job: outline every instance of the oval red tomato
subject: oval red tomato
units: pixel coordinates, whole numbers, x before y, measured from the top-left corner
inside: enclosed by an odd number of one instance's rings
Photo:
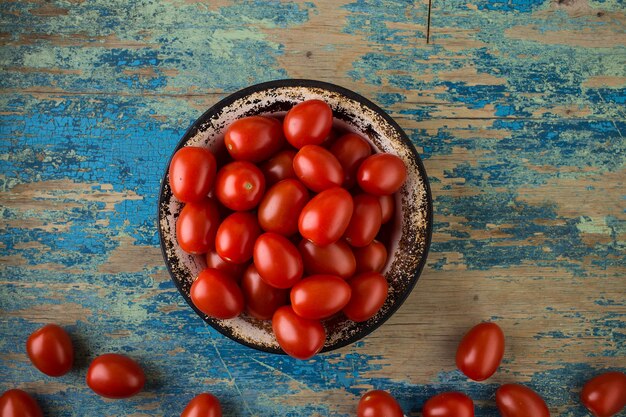
[[[343,310],[344,314],[351,320],[357,322],[367,321],[377,313],[383,305],[387,297],[388,291],[388,284],[386,278],[378,272],[367,272],[356,276],[347,282],[351,288],[351,298],[349,302]]]
[[[349,192],[342,188],[337,187],[323,191],[310,200],[301,212],[299,219],[299,230],[301,235],[319,246],[326,246],[339,240],[347,228],[353,213],[353,202],[352,197]]]
[[[267,284],[260,276],[254,264],[251,264],[247,269],[242,279],[241,286],[245,300],[246,310],[249,314],[258,319],[265,320],[270,320],[277,309],[287,303],[288,299],[288,290],[275,288]]]
[[[209,393],[202,393],[193,398],[187,405],[181,414],[181,417],[222,417],[222,411],[220,402],[215,396]]]
[[[374,390],[363,395],[359,402],[357,409],[357,417],[403,417],[404,414],[396,399],[390,394],[381,390]]]
[[[215,269],[205,269],[199,275],[192,285],[190,291],[190,297],[195,306],[201,311],[208,316],[219,319],[228,319],[236,317],[243,311],[244,305],[243,295],[238,284],[222,271]]]
[[[239,282],[241,279],[248,265],[246,264],[236,264],[225,260],[214,250],[207,252],[206,257],[207,268],[212,268],[220,270],[225,273],[230,277]]]
[[[98,357],[92,361],[88,369],[86,379],[87,385],[98,395],[108,398],[116,399],[127,398],[135,395],[141,391],[145,383],[145,376],[143,371],[139,364],[126,356],[118,354],[105,354]]]
[[[297,178],[293,166],[293,159],[296,155],[296,151],[290,149],[279,152],[263,164],[261,168],[266,180],[266,187],[269,187],[285,179],[293,178]]]
[[[236,161],[222,167],[217,173],[215,184],[215,193],[218,199],[223,205],[232,210],[239,211],[246,211],[255,208],[259,203],[265,191],[265,179],[262,173],[258,167],[250,162],[242,161]]]
[[[326,332],[320,321],[305,319],[297,315],[290,306],[283,306],[276,311],[272,319],[272,327],[277,340],[281,348],[289,355],[298,359],[309,359],[321,350],[324,345],[326,338]]]
[[[343,187],[350,188],[356,184],[356,174],[359,166],[365,159],[371,155],[372,151],[370,144],[360,135],[353,133],[347,133],[336,140],[330,148],[331,153],[337,158],[343,169],[344,174]]]
[[[445,392],[430,398],[424,405],[422,411],[423,417],[474,417],[474,404],[471,398],[464,394],[459,392]],[[529,416],[534,416],[530,413]]]
[[[289,236],[298,232],[298,221],[301,211],[309,200],[309,193],[305,186],[297,180],[293,179],[286,179],[276,184],[269,189],[263,198],[258,209],[258,220],[260,225],[265,231],[277,233],[285,236]]]
[[[285,237],[275,233],[263,233],[257,240],[254,247],[253,255],[254,263],[258,272],[265,282],[270,285],[277,288],[289,288],[296,284],[301,278],[303,273],[303,265],[301,256],[294,244]]]
[[[381,221],[383,225],[384,224],[391,220],[394,214],[395,208],[395,201],[393,195],[379,196],[379,201],[381,208],[382,217]]]
[[[177,199],[184,202],[197,202],[206,198],[213,185],[216,173],[216,161],[214,155],[208,149],[197,147],[184,147],[177,151],[172,158],[169,168],[169,181],[172,192]]]
[[[43,413],[37,402],[27,393],[25,391],[18,389],[12,389],[3,393],[0,397],[0,417],[43,417]]]
[[[319,100],[308,100],[298,104],[291,108],[285,117],[283,124],[284,133],[287,140],[295,148],[299,149],[306,145],[319,145],[325,140],[331,131],[333,120],[332,111],[329,105],[323,101]]]
[[[295,313],[304,318],[311,319],[324,319],[330,317],[340,311],[350,301],[351,289],[344,279],[340,277],[332,275],[314,275],[303,279],[292,288],[290,293],[291,305]]]
[[[360,188],[368,193],[379,196],[392,194],[400,188],[407,178],[407,170],[403,161],[398,157],[394,155],[386,153],[379,153],[366,158],[359,167],[357,174],[357,180]]]
[[[496,404],[502,417],[549,417],[550,415],[548,408],[544,400],[533,390],[525,386],[517,384],[503,384],[496,392]]]
[[[227,149],[233,159],[247,161],[256,163],[267,159],[281,149],[284,143],[284,139],[281,121],[271,117],[257,116],[250,116],[235,121],[227,128],[224,138],[224,142]]]
[[[505,343],[504,334],[498,325],[494,323],[483,322],[473,327],[462,339],[458,347],[456,355],[456,362],[457,366],[466,376],[475,381],[482,381],[493,375],[499,366],[504,354]]]
[[[354,203],[353,213],[349,224],[344,234],[344,237],[348,243],[354,247],[361,247],[369,245],[377,235],[382,223],[382,212],[378,198],[374,196],[366,194],[360,194],[353,197],[353,205]]]
[[[254,245],[256,240],[261,233],[261,230],[257,221],[257,216],[249,212],[235,212],[222,221],[217,231],[215,239],[215,248],[219,256],[227,261],[237,264],[241,264],[248,261],[252,258]]]
[[[366,272],[381,272],[385,265],[387,260],[387,251],[385,245],[375,239],[369,245],[358,248],[354,248],[353,252],[356,260],[356,273],[358,274]]]
[[[341,240],[326,246],[318,246],[303,238],[298,247],[299,251],[302,256],[305,272],[310,275],[323,274],[336,275],[346,279],[354,275],[356,267],[356,261],[353,253],[348,244]]]
[[[344,175],[343,170],[339,162],[332,153],[320,146],[314,145],[306,145],[300,149],[293,159],[293,166],[296,176],[310,189],[316,192],[320,192],[327,189],[342,185]]]
[[[176,234],[178,243],[182,250],[188,253],[195,254],[203,254],[214,248],[215,237],[219,223],[219,214],[216,204],[212,200],[208,199],[201,202],[187,203],[182,209],[176,222]]]
[[[608,372],[597,376],[588,381],[584,386],[580,395],[581,401],[586,408],[596,417],[610,417],[618,414],[626,405],[626,375],[621,372]]]
[[[49,324],[34,332],[28,337],[26,345],[27,354],[35,367],[45,374],[50,376],[57,377],[65,374],[71,370],[73,362],[74,354],[72,342],[69,336],[64,329],[55,324]]]

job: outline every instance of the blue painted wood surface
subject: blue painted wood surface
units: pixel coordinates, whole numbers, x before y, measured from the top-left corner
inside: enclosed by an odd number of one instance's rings
[[[409,415],[417,415],[427,397],[445,390],[463,390],[475,398],[478,416],[498,416],[493,399],[498,383],[522,381],[543,394],[554,416],[587,416],[576,397],[584,381],[604,369],[626,369],[626,219],[624,205],[626,106],[626,19],[622,0],[433,0],[431,42],[426,44],[427,2],[359,0],[305,2],[277,1],[148,1],[31,0],[0,3],[0,196],[2,225],[0,295],[0,391],[16,387],[32,392],[49,416],[176,416],[194,394],[210,390],[223,401],[226,416],[351,416],[361,394],[372,387],[391,390]],[[424,159],[435,197],[435,232],[429,262],[413,294],[391,321],[357,344],[304,362],[249,350],[215,333],[186,306],[167,276],[158,247],[155,216],[159,181],[171,151],[193,119],[230,92],[254,83],[286,77],[319,79],[346,86],[374,100],[389,112],[409,134]],[[485,383],[471,383],[454,368],[454,350],[462,334],[477,321],[495,319],[507,334],[505,361],[497,374]],[[87,365],[94,356],[116,351],[135,357],[147,370],[148,382],[145,392],[128,401],[99,399],[83,384]],[[66,326],[77,346],[77,366],[67,377],[47,378],[30,365],[23,345],[31,331],[50,321]]]

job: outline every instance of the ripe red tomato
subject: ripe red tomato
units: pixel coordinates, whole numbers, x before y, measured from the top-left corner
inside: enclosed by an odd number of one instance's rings
[[[390,394],[381,390],[375,390],[366,393],[360,400],[358,405],[357,412],[357,417],[403,417],[404,415],[403,411],[394,397]]]
[[[127,398],[135,395],[141,391],[145,383],[145,376],[143,371],[139,364],[126,356],[118,354],[105,354],[98,357],[92,361],[88,369],[86,379],[87,385],[98,395],[108,398],[116,399]]]
[[[209,393],[202,393],[193,398],[187,405],[181,414],[181,417],[222,417],[222,411],[220,403],[216,397]]]
[[[238,282],[240,281],[248,265],[246,264],[236,264],[225,260],[214,250],[207,252],[206,257],[207,268],[212,268],[220,270]]]
[[[261,169],[264,174],[266,181],[266,186],[269,187],[284,179],[297,178],[293,166],[293,159],[296,155],[296,151],[289,149],[288,150],[284,150],[276,154],[262,165]]]
[[[393,195],[386,195],[384,196],[380,196],[379,199],[380,207],[381,205],[382,218],[381,222],[384,224],[388,222],[393,217],[395,209],[395,201]]]
[[[380,229],[382,218],[381,206],[377,197],[367,194],[360,194],[353,197],[354,208],[350,222],[344,234],[344,237],[348,243],[354,247],[361,247],[369,245],[374,239]]]
[[[285,289],[279,289],[271,286],[264,282],[259,274],[254,264],[251,264],[244,274],[241,284],[246,306],[246,311],[255,318],[263,320],[270,320],[277,309],[283,305],[287,304],[289,291]]]
[[[386,278],[378,272],[367,272],[356,276],[347,282],[351,288],[351,298],[349,302],[342,311],[351,321],[360,322],[366,321],[375,315],[383,305],[387,297],[388,291],[388,284]]]
[[[299,181],[294,179],[286,179],[276,184],[269,189],[263,198],[258,209],[258,220],[260,225],[265,231],[277,233],[286,236],[290,236],[298,232],[298,221],[301,211],[309,200],[309,193],[305,186]]]
[[[272,320],[272,327],[277,340],[281,348],[289,355],[298,359],[308,359],[320,351],[324,345],[326,337],[326,332],[320,321],[305,319],[297,315],[293,310],[291,306],[282,306],[274,314]]]
[[[243,295],[237,283],[222,271],[215,269],[205,269],[199,275],[192,285],[190,291],[190,297],[195,306],[201,311],[208,316],[220,319],[228,319],[236,317],[243,311],[244,305]]]
[[[580,395],[581,401],[586,408],[596,417],[610,417],[618,414],[626,405],[626,375],[621,372],[608,372],[597,376],[588,381],[584,386]]]
[[[338,312],[350,301],[351,289],[344,279],[340,277],[332,275],[313,275],[302,280],[295,285],[291,290],[290,297],[292,307],[295,313],[304,318],[311,319],[324,319],[330,317]]]
[[[344,174],[343,187],[350,188],[355,185],[357,170],[360,165],[365,159],[371,155],[372,151],[370,144],[360,135],[353,133],[347,133],[336,140],[330,148],[331,153],[337,158],[343,169]]]
[[[219,256],[228,261],[237,264],[241,264],[245,263],[251,259],[255,242],[261,232],[256,215],[250,212],[235,212],[222,221],[217,231],[215,239],[215,248]]]
[[[335,242],[340,239],[348,226],[353,212],[353,202],[352,197],[349,192],[342,188],[337,187],[323,191],[310,200],[301,212],[299,219],[299,230],[301,235],[319,246],[325,246]]]
[[[456,363],[458,368],[469,378],[476,381],[481,381],[485,380],[494,374],[500,364],[503,357],[505,344],[504,334],[498,325],[494,323],[483,322],[473,327],[462,339],[458,347],[456,355]]]
[[[216,161],[214,156],[208,149],[197,147],[184,147],[177,151],[172,158],[169,168],[169,181],[172,192],[177,199],[184,202],[198,202],[206,198],[213,185],[216,172]]]
[[[225,145],[233,159],[247,161],[257,163],[268,158],[281,149],[284,143],[283,131],[281,122],[275,118],[259,116],[250,116],[235,121],[226,129],[224,140]]]
[[[424,404],[422,411],[423,417],[474,417],[474,405],[472,399],[463,393],[457,392],[445,392],[432,397]],[[534,416],[533,414],[529,414],[529,417]]]
[[[356,262],[356,273],[358,274],[366,272],[381,272],[385,265],[387,260],[387,251],[385,245],[375,239],[368,245],[364,247],[354,249],[353,251]]]
[[[201,202],[187,203],[182,209],[176,222],[176,234],[178,243],[182,250],[188,253],[195,254],[203,254],[214,248],[215,237],[219,223],[219,215],[217,207],[214,201],[207,199]]]
[[[306,145],[300,149],[293,159],[293,166],[296,176],[310,189],[316,192],[320,192],[324,190],[342,185],[344,177],[343,169],[339,162],[332,153],[320,146],[314,145]]]
[[[253,255],[254,263],[258,272],[266,283],[277,288],[289,288],[296,284],[302,277],[303,269],[303,265],[301,256],[294,244],[285,237],[281,235],[271,232],[262,234],[257,240],[254,247]]]
[[[368,193],[379,196],[392,194],[400,188],[406,179],[407,175],[407,170],[403,161],[398,157],[394,155],[386,153],[379,153],[368,157],[360,164],[357,174],[357,180],[360,187]]]
[[[257,206],[261,199],[265,190],[265,179],[260,169],[250,162],[242,161],[235,161],[221,168],[217,173],[215,184],[215,192],[218,199],[224,205],[232,210],[239,211],[245,211],[250,210]]]
[[[310,275],[323,274],[336,275],[346,279],[354,275],[356,267],[356,261],[353,253],[348,244],[341,240],[326,246],[318,246],[304,238],[300,243],[298,247],[303,260],[304,268],[305,272]]]
[[[37,402],[27,393],[19,389],[12,389],[3,393],[0,397],[0,417],[43,417],[43,413]]]
[[[496,404],[502,417],[549,417],[550,415],[547,405],[541,397],[533,390],[523,385],[515,384],[503,384],[496,392]]]
[[[57,377],[65,374],[70,371],[73,363],[74,354],[72,342],[69,336],[64,329],[55,324],[49,324],[34,332],[28,337],[26,345],[27,353],[34,366],[46,375]]]
[[[329,105],[323,101],[319,100],[307,100],[296,105],[289,111],[285,117],[283,124],[284,133],[287,140],[291,145],[298,149],[310,144],[317,145],[321,144],[327,137],[331,131],[333,120],[332,111]]]

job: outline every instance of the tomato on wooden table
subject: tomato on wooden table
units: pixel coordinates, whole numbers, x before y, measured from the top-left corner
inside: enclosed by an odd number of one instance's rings
[[[356,268],[356,262],[355,257],[350,247],[345,241],[341,240],[326,246],[316,246],[313,242],[303,239],[299,244],[298,248],[303,260],[304,268],[305,272],[310,275],[321,274],[337,275],[345,279],[349,278],[354,275]]]
[[[626,375],[621,372],[608,372],[597,376],[588,381],[584,386],[580,395],[581,401],[586,408],[596,417],[610,417],[619,413],[626,405]]]
[[[407,178],[407,170],[403,161],[398,157],[394,155],[386,153],[379,153],[370,156],[361,163],[357,172],[357,180],[360,188],[370,194],[379,196],[393,194],[400,188]]]
[[[533,390],[523,385],[517,384],[504,384],[497,389],[496,394],[496,404],[502,417],[550,417],[549,410],[544,400]]]
[[[103,354],[92,361],[88,369],[86,379],[87,385],[97,394],[107,398],[118,399],[127,398],[135,395],[141,391],[145,383],[145,376],[143,371],[139,364],[127,356],[112,353],[110,354]]]
[[[254,264],[251,264],[245,272],[241,283],[241,287],[244,297],[247,312],[255,318],[263,320],[270,320],[277,309],[286,304],[289,298],[289,291],[286,289],[281,289],[270,286],[260,276]]]
[[[296,155],[296,151],[290,149],[284,150],[276,154],[260,166],[266,180],[266,187],[270,187],[280,181],[291,178],[297,178],[293,166],[293,159]]]
[[[207,268],[212,268],[220,270],[228,275],[232,278],[239,282],[241,279],[248,265],[244,263],[245,264],[236,264],[225,260],[214,250],[210,250],[212,251],[207,252],[205,259],[207,264]]]
[[[50,376],[57,377],[65,374],[71,370],[74,357],[73,343],[65,330],[56,324],[49,324],[32,333],[27,339],[26,348],[29,358],[36,368],[45,374]]]
[[[242,292],[236,281],[220,270],[207,268],[201,272],[192,285],[190,291],[190,297],[195,306],[201,311],[208,316],[219,319],[228,319],[236,317],[243,311],[244,305],[244,301]]]
[[[295,313],[304,318],[311,319],[324,319],[330,317],[340,311],[349,302],[351,294],[351,288],[343,278],[333,275],[315,275],[304,278],[300,281],[292,288],[290,293],[291,305]]]
[[[388,293],[388,284],[386,278],[378,272],[366,272],[349,279],[347,282],[351,289],[351,298],[347,305],[343,309],[344,314],[351,320],[357,322],[361,322],[366,321],[375,315],[384,304]]]
[[[215,396],[209,393],[202,393],[193,398],[187,405],[179,417],[222,417],[222,411],[220,402]]]
[[[18,389],[12,389],[3,393],[0,397],[0,417],[43,417],[43,413],[37,402],[29,394],[22,390]]]
[[[471,328],[462,339],[458,347],[456,355],[456,363],[458,368],[469,378],[476,381],[481,381],[485,380],[494,374],[500,364],[504,354],[505,343],[504,334],[498,325],[494,323],[484,322]]]
[[[168,172],[170,187],[175,197],[181,201],[186,202],[197,202],[206,198],[213,185],[216,173],[216,160],[212,152],[207,149],[199,147],[183,147],[175,153],[171,160]]]
[[[226,147],[233,159],[247,161],[257,163],[267,159],[281,149],[285,141],[281,122],[275,118],[260,116],[250,116],[235,121],[229,125],[225,132],[224,141]]]
[[[344,173],[343,186],[349,188],[355,185],[357,171],[361,163],[372,154],[372,150],[370,144],[361,136],[355,133],[347,133],[336,140],[330,148],[330,152],[335,156],[341,165]]]
[[[344,176],[343,169],[339,162],[332,153],[320,146],[314,145],[306,145],[300,149],[293,159],[293,166],[296,176],[310,189],[316,192],[320,192],[324,190],[342,185]]]
[[[200,202],[187,203],[182,209],[176,222],[176,233],[177,241],[182,250],[188,253],[195,254],[203,254],[214,248],[215,237],[220,221],[218,210],[215,202],[209,199],[206,199]]]
[[[369,245],[377,235],[382,223],[382,213],[379,201],[377,197],[367,194],[360,194],[353,197],[353,201],[354,207],[352,216],[349,224],[344,234],[345,240],[354,247],[361,247]]]
[[[394,214],[395,208],[395,201],[393,195],[386,195],[384,196],[379,196],[379,201],[381,208],[381,212],[382,216],[381,223],[384,224],[391,220]]]
[[[356,273],[358,274],[366,272],[381,272],[387,261],[387,250],[384,244],[374,239],[369,245],[362,247],[353,249],[356,263]]]
[[[326,332],[320,321],[306,319],[299,316],[294,312],[291,306],[282,306],[274,314],[272,320],[272,327],[277,340],[281,348],[289,355],[298,359],[308,359],[320,351],[324,345],[326,338]]]
[[[309,200],[309,193],[307,189],[300,181],[293,179],[287,179],[277,183],[268,190],[261,202],[258,209],[258,220],[260,225],[265,231],[277,233],[286,236],[290,236],[298,232],[298,221],[301,211]]]
[[[215,239],[215,249],[219,256],[227,261],[237,264],[244,264],[252,258],[254,245],[256,240],[261,233],[261,229],[258,224],[257,217],[254,213],[248,212],[235,212],[223,220],[217,231]]]
[[[255,165],[246,161],[236,161],[222,167],[217,173],[215,183],[215,193],[218,199],[223,205],[232,210],[239,211],[246,211],[255,208],[259,203],[265,191],[265,179],[260,169]]]
[[[253,256],[254,263],[259,274],[266,283],[277,288],[289,288],[296,284],[301,278],[303,273],[303,267],[302,258],[295,245],[284,236],[274,233],[269,232],[261,235],[257,240],[254,247]]]
[[[446,392],[434,396],[427,400],[422,409],[422,413],[423,417],[474,417],[474,404],[471,398],[464,394],[459,392]]]
[[[320,246],[325,246],[335,242],[341,238],[349,224],[353,211],[353,202],[352,197],[349,192],[342,188],[336,187],[324,191],[318,194],[309,201],[302,211],[299,218],[299,230],[301,235],[305,238]]]
[[[404,414],[402,409],[395,398],[390,394],[381,390],[374,390],[363,395],[358,404],[357,411],[357,417],[403,417]]]
[[[283,122],[283,128],[286,139],[293,146],[298,149],[306,145],[319,145],[327,138],[331,130],[333,121],[332,110],[328,104],[320,100],[307,100],[296,105],[288,111]]]

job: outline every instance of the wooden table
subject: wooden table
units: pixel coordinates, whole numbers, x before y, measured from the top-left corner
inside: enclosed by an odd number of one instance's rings
[[[473,396],[479,416],[497,416],[493,394],[501,382],[525,382],[545,397],[554,416],[588,416],[576,399],[583,381],[605,369],[626,369],[626,225],[624,190],[626,143],[626,17],[620,0],[434,0],[429,27],[427,2],[332,0],[314,2],[198,0],[144,1],[130,6],[103,0],[3,1],[0,34],[0,87],[1,185],[0,391],[16,387],[32,392],[49,416],[176,416],[194,394],[210,390],[222,400],[226,416],[353,416],[359,396],[373,387],[392,391],[409,415],[416,416],[427,397],[446,390],[461,390]],[[159,182],[172,149],[191,122],[216,101],[244,86],[273,79],[302,77],[334,82],[363,94],[385,108],[408,133],[423,158],[433,189],[435,217],[433,242],[426,269],[409,299],[386,325],[353,346],[303,362],[247,349],[213,331],[186,305],[167,275],[158,245],[155,216]],[[506,331],[506,358],[497,374],[484,383],[472,383],[455,369],[454,352],[462,333],[481,320],[495,320]],[[83,384],[89,360],[104,352],[120,352],[136,358],[146,368],[148,383],[145,392],[130,400],[114,401],[98,398]],[[63,378],[48,378],[32,367],[25,354],[24,341],[32,331],[50,321],[65,326],[76,343],[76,368]]]

